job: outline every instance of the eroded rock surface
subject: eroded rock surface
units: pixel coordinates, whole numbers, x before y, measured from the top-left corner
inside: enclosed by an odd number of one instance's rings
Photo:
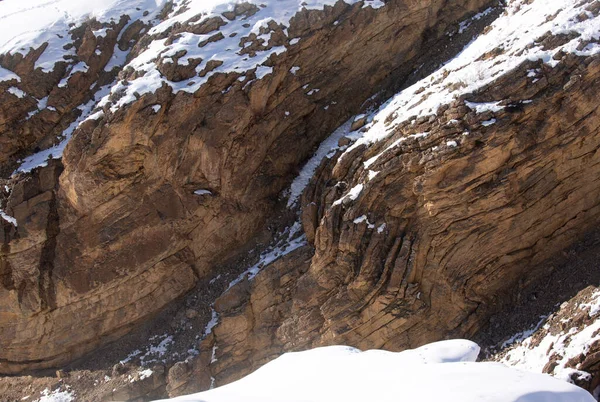
[[[65,38],[70,54],[55,64],[52,69],[44,69],[36,64],[45,51],[51,52],[56,50],[48,48],[49,44],[45,42],[38,48],[0,55],[0,67],[15,73],[15,78],[0,82],[0,171],[4,177],[18,166],[17,161],[35,152],[51,147],[64,138],[65,132],[83,113],[86,103],[94,101],[94,96],[104,86],[112,82],[119,71],[119,65],[110,65],[111,59],[114,55],[115,49],[125,51],[132,45],[128,43],[119,43],[119,39],[133,34],[132,40],[140,38],[140,33],[131,28],[141,24],[138,28],[147,27],[137,19],[138,24],[130,24],[131,18],[124,14],[118,21],[100,23],[92,20],[74,28],[69,32],[70,38]]]
[[[360,146],[339,158],[332,158],[321,168],[303,198],[303,223],[315,252],[309,246],[262,270],[252,282],[237,285],[214,303],[221,321],[205,341],[191,381],[204,385],[212,377],[218,385],[230,382],[283,352],[331,344],[352,344],[362,349],[377,348],[400,350],[446,337],[469,337],[476,333],[509,294],[538,272],[530,270],[595,226],[600,212],[598,181],[600,177],[600,114],[596,97],[600,81],[600,58],[563,54],[554,68],[530,61],[474,93],[464,95],[434,115],[400,124],[389,138],[370,147]],[[479,113],[465,104],[498,104],[504,107]],[[535,68],[543,72],[543,78],[533,83],[527,72]],[[361,186],[357,196],[349,196],[357,186]]]
[[[259,72],[214,74],[195,93],[175,92],[167,85],[117,109],[123,92],[113,93],[101,113],[79,125],[61,160],[30,175],[13,177],[8,184],[13,188],[2,207],[18,221],[18,227],[3,221],[4,239],[0,262],[2,281],[0,292],[0,372],[11,373],[63,364],[121,335],[193,287],[197,278],[210,274],[215,264],[235,255],[240,246],[248,242],[274,208],[280,193],[289,183],[302,163],[328,134],[360,108],[374,93],[403,81],[421,63],[438,39],[447,38],[446,31],[464,16],[481,8],[487,1],[421,2],[394,0],[380,8],[364,7],[362,2],[299,12],[290,22],[289,32],[302,40],[270,58],[271,72],[258,78]],[[214,19],[201,24],[176,24],[157,37],[175,42],[190,30],[207,35],[222,24]],[[268,26],[272,43],[264,44],[264,39],[248,37],[248,53],[283,44],[281,26]],[[169,81],[190,80],[190,66],[167,68],[162,55],[154,61]],[[131,50],[139,56],[155,37],[143,36]],[[245,18],[257,10],[242,7],[225,18]],[[142,72],[129,69],[122,71],[122,87]],[[39,135],[7,154],[7,159],[38,142]],[[86,83],[86,76],[74,77],[70,80]],[[218,68],[218,63],[205,63],[209,70]],[[173,54],[174,65],[184,55]],[[64,100],[71,96],[55,89]],[[117,29],[106,40],[116,40]],[[325,231],[316,237],[326,241]],[[201,70],[198,77],[206,76],[207,70]]]

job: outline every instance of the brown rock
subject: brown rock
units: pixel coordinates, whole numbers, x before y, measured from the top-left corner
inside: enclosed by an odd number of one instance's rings
[[[9,209],[21,223],[18,228],[4,229],[5,239],[0,259],[7,285],[0,288],[0,372],[11,373],[63,364],[123,334],[193,287],[196,280],[206,276],[248,242],[272,212],[279,194],[288,186],[300,166],[324,138],[359,109],[364,101],[382,88],[392,88],[410,74],[444,34],[447,27],[487,2],[461,0],[449,9],[444,1],[412,2],[392,0],[379,10],[339,2],[323,11],[305,9],[292,19],[289,31],[292,37],[304,37],[299,46],[272,59],[273,73],[249,85],[238,80],[238,74],[216,74],[194,94],[174,93],[167,86],[100,120],[86,122],[75,133],[63,156],[64,170],[53,188],[20,197],[10,194]],[[82,87],[88,78],[72,76],[68,86]],[[303,85],[321,89],[317,97],[306,97]],[[306,305],[306,312],[313,314],[302,332],[315,327],[313,308]],[[132,54],[142,51],[149,38],[144,36],[133,48]],[[295,331],[285,324],[281,337],[290,340]],[[193,191],[210,188],[212,197],[198,197]],[[315,244],[325,241],[324,229],[316,229]],[[301,66],[302,81],[288,71],[293,66]],[[437,30],[424,42],[424,32],[435,25]],[[301,333],[295,342],[304,344],[310,336]],[[331,270],[343,276],[347,263]],[[323,108],[335,100],[338,104],[333,112]],[[284,110],[294,110],[293,117],[281,119]],[[416,309],[423,309],[424,301],[408,303]],[[300,293],[308,291],[306,279],[298,287]],[[162,104],[161,113],[153,112],[151,105]],[[268,315],[279,320],[277,306]],[[254,345],[258,350],[269,343],[263,340]],[[59,102],[56,110],[67,109],[67,103]],[[241,6],[239,15],[253,12]],[[102,61],[89,68],[102,69]],[[267,27],[277,32],[280,26]],[[113,43],[119,29],[114,29]],[[285,306],[295,305],[288,299]]]
[[[532,99],[533,103],[495,114],[496,124],[482,129],[476,118],[468,136],[460,139],[460,146],[435,153],[430,148],[448,141],[446,127],[436,119],[429,123],[430,134],[424,141],[407,141],[380,156],[370,168],[380,172],[375,180],[366,181],[363,162],[409,132],[401,132],[369,148],[359,149],[339,160],[327,160],[303,196],[303,221],[315,250],[307,246],[264,268],[251,283],[235,285],[216,304],[220,319],[212,338],[200,347],[215,347],[215,360],[197,372],[209,372],[219,386],[241,377],[283,352],[331,344],[347,344],[364,349],[379,348],[401,350],[448,337],[469,337],[475,334],[502,303],[503,298],[519,290],[519,284],[535,277],[542,262],[578,239],[579,235],[595,227],[600,217],[600,159],[600,118],[596,98],[600,77],[600,58],[585,64],[582,58],[567,56],[549,74],[548,83],[533,88],[522,85],[528,63],[472,96],[479,100]],[[335,181],[349,188],[361,183],[366,187],[356,201],[332,205],[340,196]],[[570,362],[578,368],[598,366],[596,349]],[[373,226],[352,223],[355,218],[366,214]],[[570,326],[588,317],[583,309]],[[575,74],[581,78],[565,87]],[[375,229],[384,223],[386,229],[381,232]],[[220,303],[233,298],[236,303]],[[552,361],[545,370],[552,371]]]

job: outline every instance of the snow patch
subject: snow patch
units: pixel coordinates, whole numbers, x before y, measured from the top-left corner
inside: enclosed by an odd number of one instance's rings
[[[470,108],[472,110],[476,111],[476,113],[483,113],[489,111],[493,112],[497,112],[505,108],[504,107],[499,105],[500,102],[495,102],[477,103],[466,101],[465,102],[466,106]]]
[[[349,192],[341,198],[335,201],[332,205],[334,206],[342,204],[342,202],[346,199],[353,201],[357,199],[362,191],[364,187],[363,184],[359,184],[351,188]]]
[[[6,91],[8,92],[15,96],[19,98],[24,98],[26,95],[26,93],[20,89],[16,87],[11,87]]]
[[[212,195],[214,194],[210,191],[206,189],[199,189],[193,192],[195,193],[193,194],[201,196],[202,195]]]
[[[16,227],[18,226],[17,221],[15,218],[7,214],[1,209],[0,210],[0,217],[11,224]]]
[[[53,391],[51,391],[47,388],[41,392],[42,397],[36,401],[41,402],[69,402],[74,401],[74,394],[71,390],[67,389],[61,392],[60,388]]]
[[[300,196],[312,178],[316,170],[324,159],[332,157],[332,152],[339,148],[338,143],[341,138],[349,132],[352,123],[352,119],[350,119],[331,134],[326,140],[322,142],[315,154],[304,166],[290,187],[290,195],[287,204],[288,209],[295,206]]]

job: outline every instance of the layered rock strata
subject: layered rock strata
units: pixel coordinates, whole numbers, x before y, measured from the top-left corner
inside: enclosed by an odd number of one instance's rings
[[[216,264],[232,256],[249,241],[276,205],[279,195],[317,144],[375,93],[405,79],[440,38],[462,18],[485,5],[483,0],[413,2],[396,0],[375,9],[360,2],[352,5],[340,2],[321,11],[305,9],[291,19],[287,32],[301,41],[291,41],[277,34],[282,27],[270,26],[274,43],[255,42],[258,47],[285,45],[287,50],[270,56],[271,73],[259,76],[258,71],[217,73],[192,93],[174,90],[166,83],[154,93],[135,94],[133,103],[120,103],[126,90],[113,92],[102,110],[77,128],[61,161],[28,175],[14,177],[5,184],[12,188],[1,208],[18,222],[17,226],[3,221],[4,242],[0,259],[0,373],[13,373],[63,364],[121,335],[193,287],[197,278],[212,274]],[[131,58],[140,54],[157,39],[172,44],[200,26],[210,34],[221,24],[196,23],[200,17],[195,16],[187,23],[173,24],[169,30],[153,35],[151,30],[134,45]],[[176,61],[183,56],[175,53],[172,67],[160,56],[153,61],[168,81],[190,80],[190,66]],[[144,72],[125,68],[120,85],[126,87]],[[242,7],[223,17],[231,20],[247,18],[255,9]],[[24,149],[39,141],[35,139],[27,143]]]
[[[470,337],[482,327],[491,313],[501,308],[507,297],[543,271],[542,262],[596,226],[600,212],[600,114],[596,95],[600,85],[600,57],[581,57],[564,53],[556,55],[557,65],[552,68],[539,61],[525,63],[474,93],[466,94],[440,109],[436,115],[400,123],[388,139],[325,160],[303,197],[303,225],[311,244],[264,268],[252,281],[240,283],[220,297],[214,305],[221,321],[202,345],[203,354],[188,369],[188,380],[170,386],[172,395],[237,379],[283,352],[333,344],[351,344],[363,349],[377,348],[400,350],[447,337]],[[479,113],[474,104],[496,104],[502,107]],[[531,70],[542,71],[542,78],[532,83]]]

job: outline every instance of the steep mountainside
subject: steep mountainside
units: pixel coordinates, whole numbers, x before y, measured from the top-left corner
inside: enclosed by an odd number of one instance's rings
[[[405,79],[421,62],[438,39],[445,38],[448,27],[484,4],[484,0],[453,2],[451,6],[440,0],[424,2],[389,1],[384,8],[381,2],[315,2],[298,8],[296,1],[208,5],[202,1],[177,4],[133,46],[117,83],[103,86],[100,91],[109,93],[92,107],[68,143],[61,161],[26,176],[12,176],[4,211],[18,223],[4,225],[0,329],[0,372],[11,373],[65,363],[128,331],[132,326],[191,289],[197,279],[213,273],[214,265],[231,257],[249,240],[273,210],[278,197],[316,145],[378,91]],[[56,153],[71,136],[64,131],[64,142],[24,161],[19,170],[29,170],[34,163]],[[82,27],[88,37],[98,30],[108,35],[110,28],[99,28],[93,21]],[[12,92],[28,90],[9,74]],[[141,34],[144,21],[159,14],[157,8],[136,24]],[[72,68],[78,71],[87,60],[77,54]],[[86,49],[96,55],[94,39],[91,46],[81,41],[78,53]],[[87,325],[74,332],[71,328],[83,318]],[[17,103],[26,104],[33,95],[24,94]],[[113,27],[112,41],[119,39],[119,29]],[[120,57],[121,46],[107,49]],[[35,59],[39,52],[32,50],[26,56]],[[64,65],[62,60],[54,66],[54,73]],[[11,58],[21,59],[17,50]]]
[[[321,165],[302,198],[302,223],[310,244],[266,267],[250,282],[244,281],[229,290],[214,303],[220,321],[201,349],[205,351],[191,370],[193,381],[226,383],[258,367],[283,351],[338,343],[354,345],[362,349],[377,348],[400,350],[445,337],[474,336],[490,315],[503,307],[512,292],[545,272],[540,263],[595,227],[599,215],[598,160],[600,125],[597,96],[600,68],[598,37],[598,3],[564,4],[540,0],[532,2],[511,1],[501,17],[462,53],[431,76],[406,89],[365,120],[370,123],[345,137],[356,141],[347,148],[343,147]],[[530,40],[523,39],[522,32],[530,32]]]
[[[399,351],[442,339],[478,336],[492,315],[506,310],[519,290],[537,282],[549,271],[545,262],[595,228],[600,220],[600,109],[600,0],[545,0],[386,0],[252,0],[102,1],[86,4],[71,0],[55,0],[33,7],[8,0],[0,1],[0,223],[4,237],[0,254],[0,373],[13,375],[63,367],[140,327],[201,284],[203,305],[213,317],[180,362],[147,371],[142,358],[138,381],[122,394],[114,388],[88,400],[182,395],[235,381],[285,352],[338,344]],[[11,31],[23,18],[32,22]],[[110,376],[123,375],[120,364]],[[146,378],[147,388],[133,389]]]

